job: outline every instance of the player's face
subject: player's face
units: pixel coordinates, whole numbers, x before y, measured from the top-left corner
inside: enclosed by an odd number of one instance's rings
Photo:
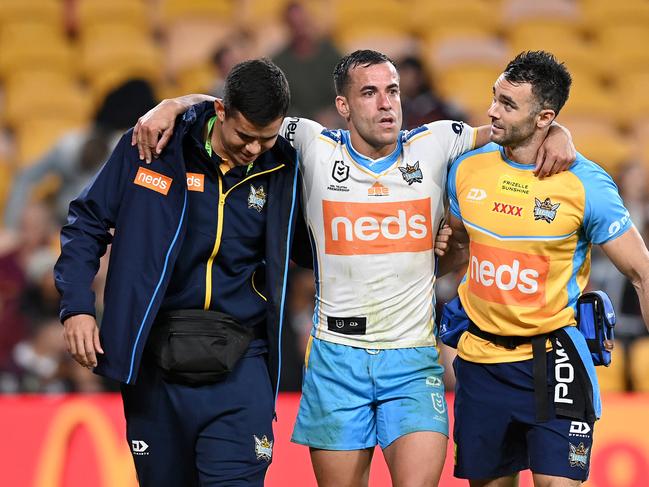
[[[488,114],[492,122],[490,136],[491,140],[503,146],[517,146],[531,137],[537,128],[538,105],[533,97],[530,83],[521,83],[517,85],[512,84],[501,75],[495,83],[493,89],[494,96]]]
[[[399,85],[399,77],[395,67],[389,62],[364,67],[358,66],[350,70],[349,74],[350,80],[345,96],[339,96],[336,101],[339,112],[348,122],[350,131],[352,135],[356,134],[362,143],[375,151],[385,148],[392,150],[396,143],[402,122],[402,116]],[[356,147],[357,150],[363,150],[363,147]]]
[[[216,107],[218,121],[214,128],[216,135],[216,152],[222,155],[236,165],[248,165],[266,151],[272,148],[276,142],[283,119],[283,116],[264,126],[260,127],[250,122],[240,113],[236,111],[226,115],[222,105]]]

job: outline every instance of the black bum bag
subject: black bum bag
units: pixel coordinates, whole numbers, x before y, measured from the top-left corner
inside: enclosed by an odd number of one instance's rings
[[[162,370],[163,377],[166,381],[190,385],[201,385],[218,382],[225,379],[245,352],[253,338],[259,335],[255,329],[243,326],[230,316],[221,312],[200,310],[176,310],[158,315],[152,329],[147,346],[156,363]]]

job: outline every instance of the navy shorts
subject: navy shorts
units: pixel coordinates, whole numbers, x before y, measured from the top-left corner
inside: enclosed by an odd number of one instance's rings
[[[267,469],[271,461],[273,442],[272,422],[274,397],[264,354],[248,355],[240,360],[226,379],[218,383],[196,387],[164,382],[157,366],[149,360],[144,360],[135,385],[122,385],[122,394],[127,425],[127,437],[141,486],[191,487],[196,486],[231,486],[262,487]]]
[[[507,476],[529,468],[535,473],[586,481],[588,476],[594,424],[556,416],[551,402],[550,421],[537,423],[536,416],[532,360],[511,363],[483,364],[469,362],[457,357],[454,363],[456,382],[454,438],[456,446],[455,477],[471,479],[489,479]],[[548,393],[550,398],[554,387],[552,353],[548,353]]]

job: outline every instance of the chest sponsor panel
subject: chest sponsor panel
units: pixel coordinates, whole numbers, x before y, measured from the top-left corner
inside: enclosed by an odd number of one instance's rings
[[[369,203],[347,202],[323,200],[323,219],[325,235],[325,253],[335,255],[352,255],[385,254],[404,252],[420,252],[432,250],[433,244],[430,198],[423,199],[393,202]]]
[[[507,305],[511,305],[535,308],[543,308],[546,304],[546,285],[549,272],[550,260],[548,256],[519,252],[472,242],[470,246],[471,254],[467,278],[470,292],[487,301]]]

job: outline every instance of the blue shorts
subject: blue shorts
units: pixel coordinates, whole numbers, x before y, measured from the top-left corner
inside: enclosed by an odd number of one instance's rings
[[[487,479],[508,476],[525,469],[530,469],[535,473],[586,481],[588,476],[593,436],[594,423],[556,416],[551,402],[550,420],[546,422],[536,422],[536,411],[532,360],[511,363],[481,364],[469,362],[457,357],[454,363],[456,383],[454,438],[456,444],[455,477],[471,479]],[[554,367],[552,353],[548,353],[548,395],[554,388]]]
[[[442,380],[443,368],[438,361],[438,350],[434,347],[427,347],[379,350],[357,348],[311,338],[307,355],[300,406],[292,438],[293,442],[320,449],[333,450],[355,450],[373,447],[378,444],[384,449],[400,437],[409,433],[421,431],[438,432],[448,436],[448,424],[447,409]]]

